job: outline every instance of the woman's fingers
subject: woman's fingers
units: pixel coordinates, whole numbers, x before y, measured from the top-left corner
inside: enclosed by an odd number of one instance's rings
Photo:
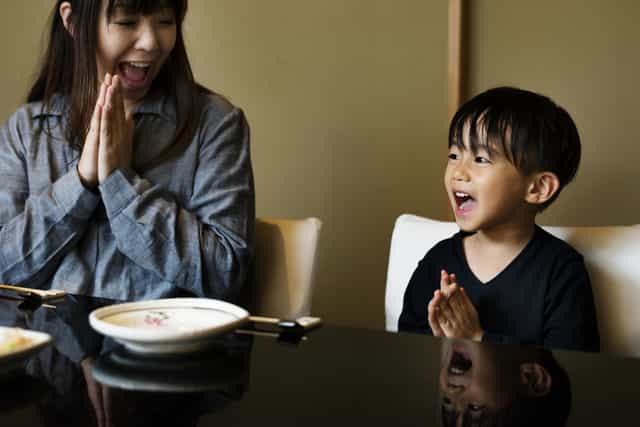
[[[102,110],[100,132],[101,142],[107,143],[111,142],[108,139],[111,134],[112,115],[113,109],[114,86],[109,86],[106,92],[105,98]]]
[[[106,91],[110,85],[106,83],[106,78],[104,79],[100,87],[99,96],[98,94],[97,104],[103,107],[106,94]]]
[[[98,169],[99,145],[102,121],[103,108],[104,100],[106,96],[107,85],[104,81],[100,87],[98,98],[94,107],[89,126],[89,130],[85,138],[84,144],[77,168],[80,179],[83,185],[88,188],[94,188],[98,181]]]

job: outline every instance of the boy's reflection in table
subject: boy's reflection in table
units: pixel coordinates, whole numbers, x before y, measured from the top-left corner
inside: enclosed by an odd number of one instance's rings
[[[463,340],[444,340],[439,381],[441,396],[441,420],[443,426],[565,426],[571,406],[571,394],[569,378],[563,368],[559,365],[550,351],[536,347],[511,347],[507,350],[502,346]]]

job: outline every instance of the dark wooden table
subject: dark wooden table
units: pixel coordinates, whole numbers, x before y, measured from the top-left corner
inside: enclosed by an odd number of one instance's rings
[[[148,357],[137,355],[94,332],[88,324],[88,312],[111,301],[69,295],[54,308],[19,308],[20,302],[0,298],[0,325],[42,330],[52,335],[55,342],[27,361],[24,368],[0,377],[0,426],[88,426],[97,425],[290,426],[431,426],[455,421],[456,415],[476,420],[476,425],[488,425],[500,421],[521,426],[532,420],[538,425],[553,425],[550,419],[568,414],[567,426],[638,425],[640,360],[609,355],[559,351],[549,352],[534,348],[483,345],[417,336],[326,325],[302,337],[255,333],[235,333],[224,336],[208,351],[184,356]],[[548,377],[530,371],[541,366]]]

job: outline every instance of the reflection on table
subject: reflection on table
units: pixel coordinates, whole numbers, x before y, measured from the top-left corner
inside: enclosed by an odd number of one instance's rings
[[[493,425],[498,426],[564,426],[569,414],[571,403],[570,381],[566,372],[558,363],[550,351],[535,347],[512,347],[506,352],[502,346],[478,343],[464,340],[443,340],[441,371],[439,376],[442,407],[442,425],[447,426]]]

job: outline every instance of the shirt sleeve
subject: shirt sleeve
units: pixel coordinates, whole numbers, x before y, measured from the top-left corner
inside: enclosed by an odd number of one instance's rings
[[[4,283],[24,283],[34,287],[41,286],[55,269],[62,258],[80,239],[98,203],[98,197],[82,185],[75,167],[37,194],[30,194],[25,156],[25,138],[33,138],[33,133],[27,113],[19,110],[0,131],[0,281]],[[29,173],[47,173],[44,171],[29,171]]]
[[[428,324],[427,313],[428,304],[430,300],[429,293],[430,286],[428,286],[429,280],[429,271],[428,262],[423,258],[419,263],[410,280],[404,295],[402,311],[398,323],[398,330],[401,332],[407,332],[420,333],[432,335],[432,331]]]
[[[247,276],[253,249],[253,238],[255,222],[255,198],[249,144],[249,127],[242,112],[235,108],[221,120],[208,120],[206,111],[199,132],[200,143],[198,163],[193,171],[176,171],[176,173],[194,173],[194,187],[189,210],[179,205],[168,193],[141,176],[116,169],[99,187],[100,192],[118,249],[131,260],[164,280],[195,295],[230,300],[236,299]]]
[[[544,346],[548,348],[556,348],[585,351],[600,351],[600,341],[595,306],[589,276],[582,257],[576,253],[560,262],[555,270],[545,298],[544,329]]]

